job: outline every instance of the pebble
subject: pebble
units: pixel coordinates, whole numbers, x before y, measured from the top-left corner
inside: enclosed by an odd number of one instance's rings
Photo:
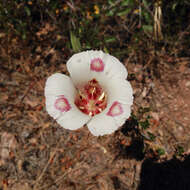
[[[188,87],[190,87],[190,81],[186,82],[185,86]]]

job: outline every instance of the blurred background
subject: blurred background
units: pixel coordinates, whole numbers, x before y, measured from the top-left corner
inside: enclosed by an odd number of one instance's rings
[[[37,45],[33,41],[53,40],[53,46],[57,49],[62,50],[66,54],[89,49],[102,49],[106,52],[113,53],[121,58],[129,55],[132,51],[141,50],[150,51],[155,48],[155,41],[160,48],[165,48],[165,50],[176,55],[181,56],[189,55],[188,50],[184,51],[184,49],[188,49],[189,39],[189,22],[190,18],[189,14],[190,8],[190,4],[188,0],[173,0],[169,1],[161,0],[150,1],[146,0],[110,0],[106,1],[100,0],[85,1],[85,0],[66,1],[62,0],[42,0],[34,1],[30,0],[24,1],[19,0],[11,1],[6,1],[2,0],[0,3],[0,19],[1,39],[5,34],[12,38],[22,41],[33,46]]]

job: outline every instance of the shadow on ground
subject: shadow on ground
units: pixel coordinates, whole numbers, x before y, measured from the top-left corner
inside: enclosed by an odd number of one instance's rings
[[[149,159],[145,160],[142,165],[141,174],[140,179],[141,177],[140,184],[138,190],[189,190],[190,188],[190,156],[189,156],[183,161],[179,161],[178,159],[174,158],[171,160],[164,162],[160,163],[156,163],[153,161]]]
[[[132,118],[131,118],[127,120],[121,129],[121,133],[125,136],[127,137],[131,137],[131,142],[129,146],[127,146],[124,144],[119,144],[118,149],[120,150],[119,155],[121,157],[125,159],[135,159],[138,161],[140,161],[144,159],[145,154],[143,150],[144,150],[144,141],[142,137],[138,127],[138,123],[136,119]]]

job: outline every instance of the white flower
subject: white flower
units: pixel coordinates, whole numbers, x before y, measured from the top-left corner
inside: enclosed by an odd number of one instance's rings
[[[133,102],[133,92],[130,83],[126,80],[127,76],[127,71],[123,64],[116,58],[101,51],[95,51],[91,50],[75,54],[69,59],[66,65],[71,77],[58,73],[54,74],[48,78],[45,86],[46,108],[48,113],[64,128],[72,130],[76,130],[86,124],[93,135],[98,136],[112,133],[124,124],[125,120],[130,117],[131,110],[131,106]]]

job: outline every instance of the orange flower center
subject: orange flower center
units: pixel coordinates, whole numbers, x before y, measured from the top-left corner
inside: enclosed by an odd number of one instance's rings
[[[93,116],[100,113],[101,112],[107,107],[107,95],[105,91],[104,91],[96,79],[92,79],[86,84],[80,88],[78,90],[77,97],[76,95],[75,101],[75,105],[84,113],[90,116]]]

